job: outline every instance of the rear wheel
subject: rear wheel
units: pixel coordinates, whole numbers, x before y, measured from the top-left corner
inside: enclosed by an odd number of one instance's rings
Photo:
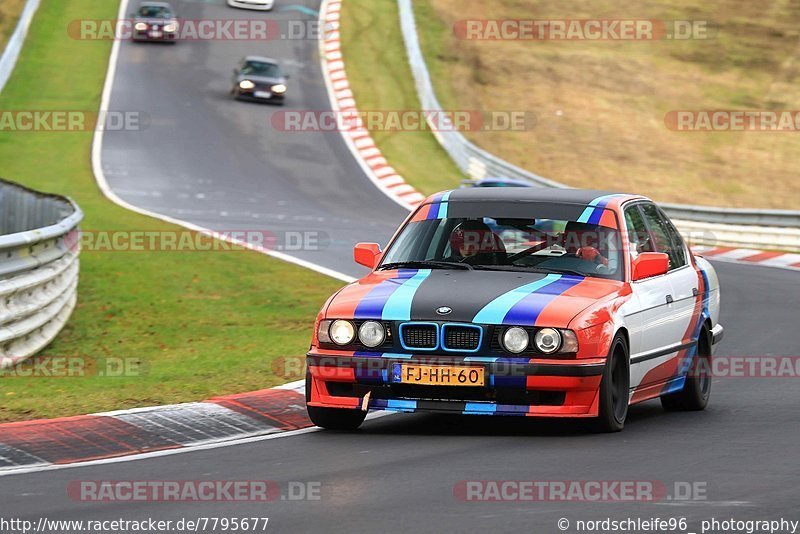
[[[600,432],[618,432],[623,430],[628,411],[630,384],[630,373],[627,346],[623,337],[616,336],[606,361],[606,366],[601,383],[599,415],[595,422],[595,429]]]
[[[705,326],[701,332],[697,347],[697,353],[693,361],[692,366],[686,378],[685,384],[682,390],[661,397],[662,407],[668,411],[697,411],[705,409],[710,398],[712,377],[711,370],[711,348],[710,336]]]

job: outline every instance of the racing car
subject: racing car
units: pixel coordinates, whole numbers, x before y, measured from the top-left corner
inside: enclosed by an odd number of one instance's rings
[[[227,4],[232,7],[243,8],[241,9],[261,10],[267,11],[273,9],[274,5],[274,0],[227,0]]]
[[[256,56],[248,56],[239,61],[237,67],[233,69],[233,84],[230,92],[236,98],[277,103],[282,104],[288,89],[287,84],[288,76],[284,74],[278,62],[271,58]]]
[[[133,28],[132,39],[135,41],[155,41],[175,43],[178,37],[178,21],[174,11],[169,3],[152,1],[145,1],[140,4],[138,9],[133,16]]]
[[[372,271],[331,296],[317,315],[311,347],[307,355],[306,398],[309,417],[318,426],[331,429],[356,429],[370,410],[509,416],[586,418],[595,430],[614,433],[624,427],[630,405],[659,397],[665,410],[703,410],[711,395],[710,359],[724,332],[719,322],[720,290],[718,278],[710,262],[692,253],[669,218],[654,202],[644,196],[575,189],[509,188],[464,188],[432,195],[419,205],[401,226],[383,252],[377,243],[358,243],[354,250],[354,260]]]

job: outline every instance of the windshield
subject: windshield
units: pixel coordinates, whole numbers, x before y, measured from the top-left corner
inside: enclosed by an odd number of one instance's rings
[[[143,18],[154,18],[167,19],[172,17],[171,11],[167,7],[161,6],[142,6],[139,10],[138,15]]]
[[[282,73],[279,65],[272,63],[253,61],[247,61],[241,70],[241,74],[278,78],[282,76]]]
[[[406,225],[386,253],[379,269],[399,268],[404,265],[425,262],[431,268],[471,268],[476,270],[549,272],[623,280],[623,267],[619,233],[615,229],[588,223],[566,220],[481,217],[483,218],[450,218],[415,220]]]

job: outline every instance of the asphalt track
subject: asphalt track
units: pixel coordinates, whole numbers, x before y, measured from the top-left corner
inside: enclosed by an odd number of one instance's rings
[[[256,443],[127,462],[0,477],[0,507],[4,515],[30,519],[127,519],[267,516],[272,532],[560,532],[555,523],[562,517],[571,520],[570,533],[578,519],[689,518],[689,531],[697,533],[700,519],[797,519],[800,388],[794,379],[716,378],[710,408],[702,413],[666,414],[656,400],[632,408],[624,433],[602,436],[586,432],[579,421],[547,421],[483,417],[461,418],[427,415],[399,415],[368,421],[358,433],[312,432]],[[175,47],[123,44],[111,109],[143,109],[154,117],[152,126],[142,134],[120,133],[107,136],[102,160],[113,190],[135,205],[217,229],[321,230],[330,233],[333,245],[324,251],[302,251],[302,258],[354,275],[361,271],[352,266],[350,246],[355,240],[385,241],[405,212],[371,186],[336,135],[276,133],[265,118],[275,108],[229,101],[226,94],[228,73],[238,55],[261,52],[294,62],[290,108],[328,108],[313,41],[289,41],[259,45],[225,42],[181,44]],[[738,356],[796,355],[798,345],[797,272],[716,262],[723,290],[722,319],[727,333],[719,353]],[[67,483],[77,480],[185,480],[189,479],[290,481],[321,483],[320,501],[279,500],[271,503],[81,503],[67,496]],[[705,484],[706,500],[602,503],[570,502],[463,502],[454,496],[454,487],[462,480],[628,480]],[[231,16],[224,6],[184,1],[175,5],[186,18]],[[288,13],[265,16],[296,17]]]
[[[352,245],[358,241],[386,241],[408,212],[380,193],[364,174],[338,132],[282,132],[272,127],[272,115],[287,110],[330,110],[330,105],[319,65],[318,41],[312,38],[259,41],[193,41],[175,45],[122,42],[109,110],[140,111],[149,116],[149,124],[139,131],[105,131],[102,153],[102,169],[113,191],[130,204],[218,231],[250,231],[257,239],[264,230],[277,238],[277,250],[355,277],[366,271],[352,262]],[[280,59],[290,77],[286,106],[235,101],[230,95],[232,70],[240,58],[247,55],[262,55]],[[280,11],[288,2],[277,3],[276,11],[267,14],[230,8],[221,0],[185,0],[172,3],[182,19],[269,19],[281,21],[283,30],[317,19],[301,10]],[[317,10],[320,3],[307,0],[293,3]],[[307,235],[306,246],[296,248],[300,234]]]

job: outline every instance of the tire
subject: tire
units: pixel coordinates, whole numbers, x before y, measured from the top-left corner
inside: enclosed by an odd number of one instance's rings
[[[310,420],[317,426],[331,430],[340,430],[349,431],[356,430],[363,422],[367,414],[364,410],[352,409],[324,408],[319,407],[307,406],[307,409]]]
[[[628,412],[630,389],[630,369],[627,346],[623,337],[618,335],[614,338],[606,362],[606,367],[603,374],[600,389],[600,400],[599,415],[594,422],[594,430],[598,432],[609,433],[621,431],[624,427]]]
[[[699,411],[705,409],[710,399],[712,378],[711,373],[711,349],[710,334],[704,326],[697,344],[697,353],[682,390],[662,396],[661,401],[663,408],[668,411]]]
[[[331,430],[342,430],[349,431],[356,430],[363,422],[367,414],[365,411],[354,409],[325,408],[309,406],[307,404],[307,410],[309,418],[316,426]],[[310,372],[306,369],[305,383],[306,397],[306,402],[310,402],[311,396],[312,380]]]

